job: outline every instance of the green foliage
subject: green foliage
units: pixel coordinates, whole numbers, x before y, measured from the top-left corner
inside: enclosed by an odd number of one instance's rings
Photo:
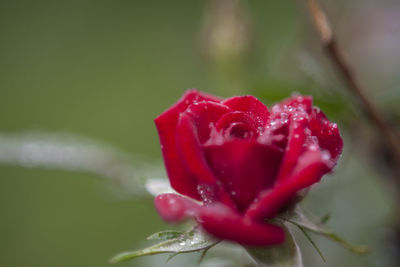
[[[184,235],[184,233],[179,231],[170,230],[167,230],[159,232],[153,234],[146,239],[149,240],[167,240],[177,238],[183,235]]]
[[[206,234],[197,227],[193,227],[192,229],[179,235],[176,231],[165,231],[154,234],[150,236],[150,239],[166,239],[166,240],[157,244],[141,250],[134,251],[128,252],[124,252],[117,255],[110,260],[111,263],[116,263],[125,261],[139,257],[144,256],[158,254],[169,253],[173,253],[169,259],[181,253],[185,253],[201,251],[206,251],[210,248],[217,244],[219,241],[214,239]],[[204,258],[203,254],[201,258]]]
[[[304,229],[323,236],[328,238],[331,240],[336,242],[353,253],[359,254],[363,254],[371,252],[369,248],[365,246],[354,245],[344,239],[331,230],[325,227],[324,225],[316,223],[309,219],[309,216],[301,209],[298,204],[294,209],[288,212],[282,216],[282,219],[291,223],[297,226],[303,231]],[[312,241],[313,246],[317,249],[322,258],[321,253]]]

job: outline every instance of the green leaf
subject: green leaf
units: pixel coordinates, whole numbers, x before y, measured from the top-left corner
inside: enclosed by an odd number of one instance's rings
[[[222,240],[218,241],[204,249],[201,254],[200,258],[199,258],[197,266],[201,266],[200,265],[203,261],[206,255],[209,250],[220,242],[222,242],[220,241]]]
[[[162,231],[152,234],[151,236],[147,237],[147,240],[167,240],[180,237],[180,236],[184,234],[184,232],[172,230],[164,230],[166,231]]]
[[[298,204],[294,209],[280,216],[280,218],[293,224],[315,233],[326,237],[336,242],[353,253],[362,254],[371,252],[367,246],[362,246],[354,245],[342,238],[331,230],[325,227],[324,225],[316,223],[309,219],[308,217]]]
[[[179,252],[175,252],[177,253],[173,253],[169,255],[165,263],[167,263],[172,259],[178,255],[179,255]]]
[[[286,226],[281,225],[285,230],[285,242],[280,245],[271,246],[267,247],[255,247],[245,246],[245,248],[249,254],[257,263],[261,267],[303,267],[302,258],[300,250],[292,234]]]
[[[214,239],[207,235],[197,227],[195,227],[190,230],[181,234],[175,238],[170,239],[159,243],[150,247],[141,250],[128,252],[124,252],[117,255],[110,260],[111,263],[116,263],[126,261],[137,257],[157,254],[168,253],[185,253],[199,251],[207,249],[213,246],[220,241]]]
[[[320,222],[320,224],[325,224],[330,220],[331,216],[329,213],[327,214],[325,214],[325,215],[321,217]]]
[[[308,233],[302,226],[298,225],[297,226],[305,236],[309,242],[310,242],[313,247],[317,252],[323,261],[326,263],[326,260],[318,246],[316,244]]]

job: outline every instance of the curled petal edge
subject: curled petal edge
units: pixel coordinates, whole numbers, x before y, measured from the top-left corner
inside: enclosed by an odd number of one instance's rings
[[[155,197],[155,205],[158,212],[162,218],[168,222],[177,222],[189,218],[195,218],[201,227],[212,235],[218,238],[232,241],[247,245],[262,246],[284,243],[285,238],[284,230],[280,227],[269,223],[253,221],[238,214],[233,210],[222,204],[215,204],[204,206],[195,201],[176,194],[165,194]]]
[[[245,217],[248,217],[253,220],[264,220],[276,216],[285,204],[289,203],[292,198],[295,197],[297,192],[312,185],[312,184],[317,183],[321,179],[323,175],[329,172],[333,166],[333,164],[326,152],[318,150],[314,151],[309,150],[303,154],[299,160],[300,164],[295,168],[292,176],[280,183],[277,183],[274,188],[260,193],[258,200],[251,205],[246,212]]]
[[[223,100],[213,96],[199,92],[193,89],[187,91],[178,102],[160,115],[154,120],[158,131],[162,148],[162,152],[166,168],[169,178],[172,187],[178,192],[196,199],[201,199],[196,189],[197,183],[196,178],[187,173],[182,166],[184,166],[179,157],[175,142],[176,142],[176,128],[178,123],[179,115],[186,110],[188,106],[196,102],[203,101],[220,102]]]

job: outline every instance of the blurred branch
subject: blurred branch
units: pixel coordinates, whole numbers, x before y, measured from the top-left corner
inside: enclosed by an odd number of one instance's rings
[[[97,142],[72,135],[29,132],[20,134],[0,134],[0,164],[13,165],[25,167],[36,167],[69,171],[75,171],[93,173],[105,177],[122,188],[126,190],[134,191],[135,194],[145,192],[143,188],[144,183],[140,181],[132,161],[129,156],[108,144]]]
[[[392,155],[395,161],[394,168],[396,172],[399,185],[400,183],[400,137],[396,129],[389,124],[379,110],[369,98],[360,84],[340,47],[337,43],[335,36],[325,13],[319,5],[316,0],[306,0],[307,2],[310,14],[313,20],[314,25],[319,35],[323,47],[327,53],[332,63],[338,70],[341,73],[348,85],[348,89],[358,98],[366,114],[377,127],[377,128],[385,138]]]

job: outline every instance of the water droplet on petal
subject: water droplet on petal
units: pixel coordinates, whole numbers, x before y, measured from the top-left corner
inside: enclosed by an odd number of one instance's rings
[[[215,191],[214,186],[205,184],[200,184],[197,186],[197,190],[202,199],[204,203],[209,204],[215,201]]]
[[[322,154],[322,159],[325,161],[327,161],[331,159],[330,153],[327,151],[323,151]]]
[[[318,146],[315,144],[313,144],[309,146],[309,149],[312,151],[317,151],[318,150]]]

